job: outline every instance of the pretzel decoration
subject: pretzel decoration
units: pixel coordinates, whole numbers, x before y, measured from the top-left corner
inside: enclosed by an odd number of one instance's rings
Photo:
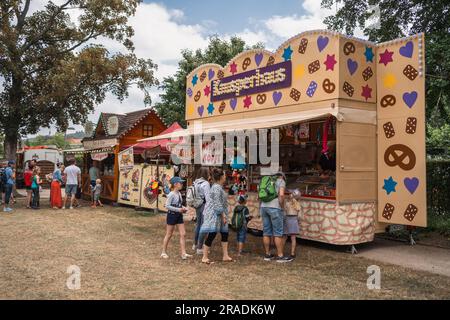
[[[383,97],[380,102],[381,107],[385,108],[389,106],[394,106],[396,103],[396,97],[393,95],[387,95]]]
[[[256,98],[257,103],[261,105],[265,103],[267,98],[266,94],[258,94]]]
[[[251,59],[247,57],[248,58],[245,58],[242,64],[242,68],[244,71],[248,69],[248,68],[251,64]]]
[[[351,42],[346,42],[344,45],[343,52],[344,50],[344,54],[348,56],[349,55],[355,53],[356,49],[354,44]]]
[[[194,97],[195,102],[198,102],[200,100],[201,96],[201,92],[199,91],[197,91],[196,95]]]
[[[275,62],[275,58],[272,56],[269,57],[266,67],[267,66],[272,66]]]
[[[219,70],[217,75],[218,79],[222,79],[224,77],[224,73],[223,70]]]
[[[332,81],[331,83],[330,79],[326,78],[323,82],[322,86],[324,91],[329,94],[333,93],[335,91],[336,87],[336,86]]]

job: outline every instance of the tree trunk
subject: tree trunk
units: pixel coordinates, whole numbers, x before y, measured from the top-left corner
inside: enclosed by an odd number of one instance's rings
[[[10,160],[16,160],[17,147],[18,141],[18,133],[17,131],[11,132],[14,131],[10,129],[7,133],[6,131],[5,134],[4,145],[5,159]]]

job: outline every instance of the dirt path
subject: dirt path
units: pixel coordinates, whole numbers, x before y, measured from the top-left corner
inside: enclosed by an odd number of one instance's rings
[[[418,270],[444,275],[450,278],[450,250],[448,249],[419,245],[411,246],[405,243],[381,239],[376,239],[373,243],[362,246],[358,249],[358,255],[370,259]]]
[[[361,255],[353,256],[331,246],[320,246],[310,242],[302,242],[298,251],[297,259],[291,264],[265,263],[262,258],[261,238],[249,235],[247,249],[252,253],[238,259],[234,264],[220,263],[220,241],[214,241],[211,258],[218,262],[211,266],[202,265],[198,256],[189,261],[182,261],[179,257],[178,235],[172,240],[169,250],[170,259],[163,260],[159,258],[161,243],[164,233],[165,216],[152,216],[132,209],[107,207],[94,210],[86,206],[75,210],[55,211],[50,209],[34,211],[16,207],[12,214],[0,213],[0,299],[210,299],[226,300],[231,299],[450,299],[450,277],[422,271],[417,271],[364,257],[364,248],[360,249]],[[381,290],[368,290],[367,285],[367,267],[374,264],[380,266],[382,273]],[[65,286],[68,278],[67,267],[77,265],[81,271],[81,290],[72,291]],[[188,233],[188,249],[192,244],[193,222],[186,223]],[[236,237],[233,232],[230,236],[231,255],[235,257]]]

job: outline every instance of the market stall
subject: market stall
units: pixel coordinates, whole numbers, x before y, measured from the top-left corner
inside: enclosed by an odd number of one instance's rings
[[[103,187],[101,197],[103,199],[114,201],[118,201],[119,179],[119,164],[118,156],[121,151],[127,149],[141,139],[159,134],[167,128],[154,110],[150,108],[124,114],[101,113],[95,130],[92,137],[84,138],[83,141],[84,154],[82,172],[82,190],[85,197],[90,197],[89,188],[90,182],[89,169],[96,165],[100,173]]]
[[[187,76],[186,107],[187,130],[159,136],[153,139],[203,136],[206,141],[192,139],[203,165],[221,165],[229,171],[230,210],[234,207],[235,192],[246,192],[249,196],[248,206],[254,218],[248,227],[262,230],[257,190],[264,168],[259,151],[256,163],[251,158],[251,145],[278,154],[279,160],[276,164],[286,174],[288,190],[299,188],[303,194],[299,219],[301,226],[301,238],[335,244],[348,245],[373,241],[375,232],[383,231],[388,224],[400,224],[414,226],[426,226],[425,168],[424,69],[424,34],[378,44],[324,30],[305,32],[286,41],[274,53],[262,50],[252,50],[239,54],[224,67],[214,64],[200,66]],[[244,169],[234,171],[226,154],[230,151],[222,144],[213,148],[215,155],[211,155],[210,143],[220,143],[220,138],[212,142],[204,135],[237,133],[249,134],[243,151],[232,147],[233,158],[244,158]],[[277,134],[277,143],[262,147],[261,134]],[[249,136],[254,130],[258,133],[256,140]]]
[[[167,195],[170,190],[169,181],[175,174],[175,168],[180,169],[171,164],[170,155],[170,146],[180,141],[165,139],[149,141],[140,142],[125,150],[119,153],[119,203],[149,209],[158,209],[165,212],[164,204]],[[183,129],[178,123],[174,123],[160,134],[170,134]]]

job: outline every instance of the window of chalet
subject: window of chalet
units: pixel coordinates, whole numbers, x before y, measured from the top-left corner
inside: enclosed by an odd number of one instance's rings
[[[142,128],[142,133],[143,137],[149,137],[153,136],[153,127],[152,125],[144,124]]]

